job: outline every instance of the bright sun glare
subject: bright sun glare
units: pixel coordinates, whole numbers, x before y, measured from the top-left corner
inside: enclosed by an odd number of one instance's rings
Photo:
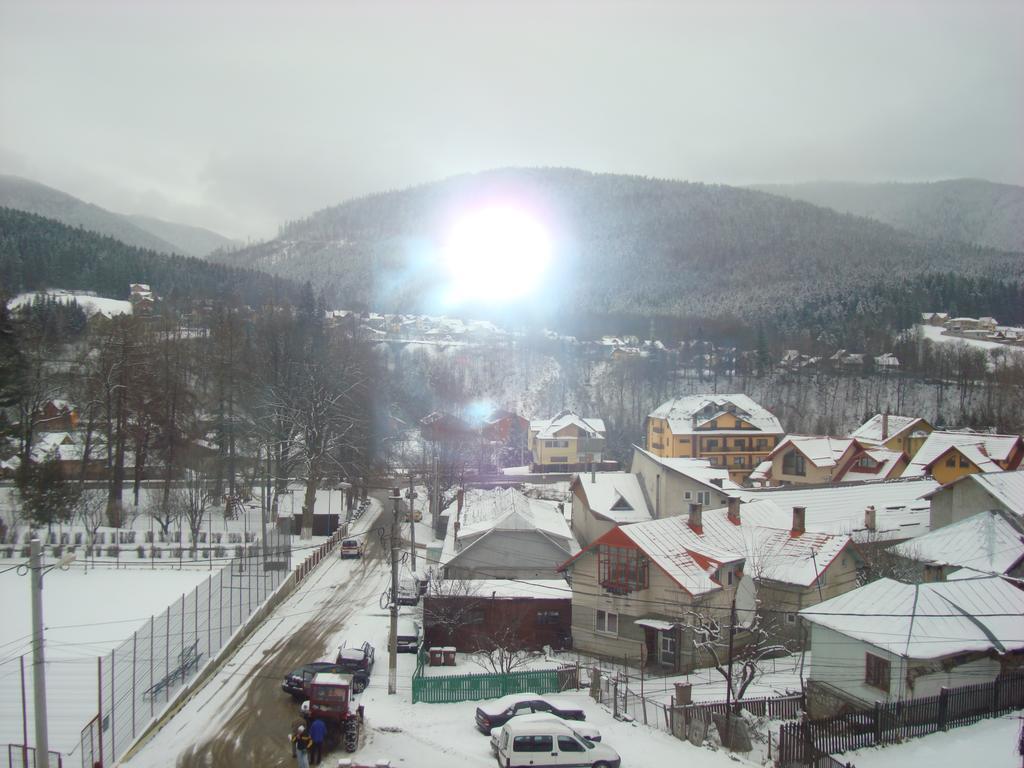
[[[444,258],[450,281],[450,300],[454,302],[471,301],[502,302],[527,296],[536,289],[551,259],[553,249],[547,229],[528,212],[514,206],[495,206],[477,209],[463,216],[453,226],[444,249]]]

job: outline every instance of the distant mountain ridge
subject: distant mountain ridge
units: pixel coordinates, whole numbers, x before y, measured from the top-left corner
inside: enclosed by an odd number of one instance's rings
[[[966,242],[1004,250],[1024,252],[1024,187],[996,183],[975,179],[957,179],[925,183],[880,183],[818,182],[795,184],[754,185],[750,188],[877,220],[923,237]]]
[[[43,184],[16,176],[0,175],[0,206],[32,213],[114,238],[129,245],[164,253],[204,257],[216,249],[237,247],[239,243],[209,230],[142,216],[115,213]]]
[[[348,201],[285,226],[277,239],[213,258],[312,282],[334,306],[371,308],[386,311],[437,311],[437,306],[426,306],[444,290],[438,256],[446,227],[461,209],[489,201],[519,200],[544,213],[556,238],[556,264],[538,301],[551,313],[581,312],[654,316],[739,317],[749,323],[778,321],[785,316],[799,329],[807,312],[840,326],[853,312],[880,312],[872,298],[880,288],[905,295],[907,281],[928,273],[1020,283],[1024,262],[1020,256],[959,242],[925,239],[881,223],[751,189],[587,172],[573,169],[511,168],[463,176]],[[922,304],[932,300],[929,295],[915,298]]]

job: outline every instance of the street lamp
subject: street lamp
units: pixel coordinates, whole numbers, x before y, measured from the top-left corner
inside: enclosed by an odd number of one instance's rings
[[[33,630],[33,674],[36,768],[49,768],[49,756],[46,699],[44,641],[42,607],[42,598],[43,576],[55,568],[67,570],[76,557],[74,552],[66,553],[57,564],[43,569],[42,563],[41,544],[39,538],[32,538],[30,545],[30,565],[19,565],[17,572],[21,575],[30,574]]]

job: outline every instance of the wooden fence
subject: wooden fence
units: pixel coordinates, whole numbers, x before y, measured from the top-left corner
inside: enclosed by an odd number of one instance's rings
[[[937,696],[888,703],[834,717],[783,725],[780,730],[779,745],[779,763],[784,766],[795,765],[815,765],[821,757],[872,746],[889,744],[947,729],[976,722],[982,719],[1024,707],[1024,672],[997,678],[993,682],[942,690]]]

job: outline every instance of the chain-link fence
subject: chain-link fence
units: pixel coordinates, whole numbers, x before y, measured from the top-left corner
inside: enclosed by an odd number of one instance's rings
[[[258,543],[236,547],[234,556],[225,567],[149,621],[124,642],[97,662],[99,714],[83,729],[80,741],[82,768],[92,768],[97,763],[112,765],[171,701],[178,690],[193,679],[202,667],[225,646],[236,631],[290,574],[290,549],[287,535],[271,529],[264,545]]]

